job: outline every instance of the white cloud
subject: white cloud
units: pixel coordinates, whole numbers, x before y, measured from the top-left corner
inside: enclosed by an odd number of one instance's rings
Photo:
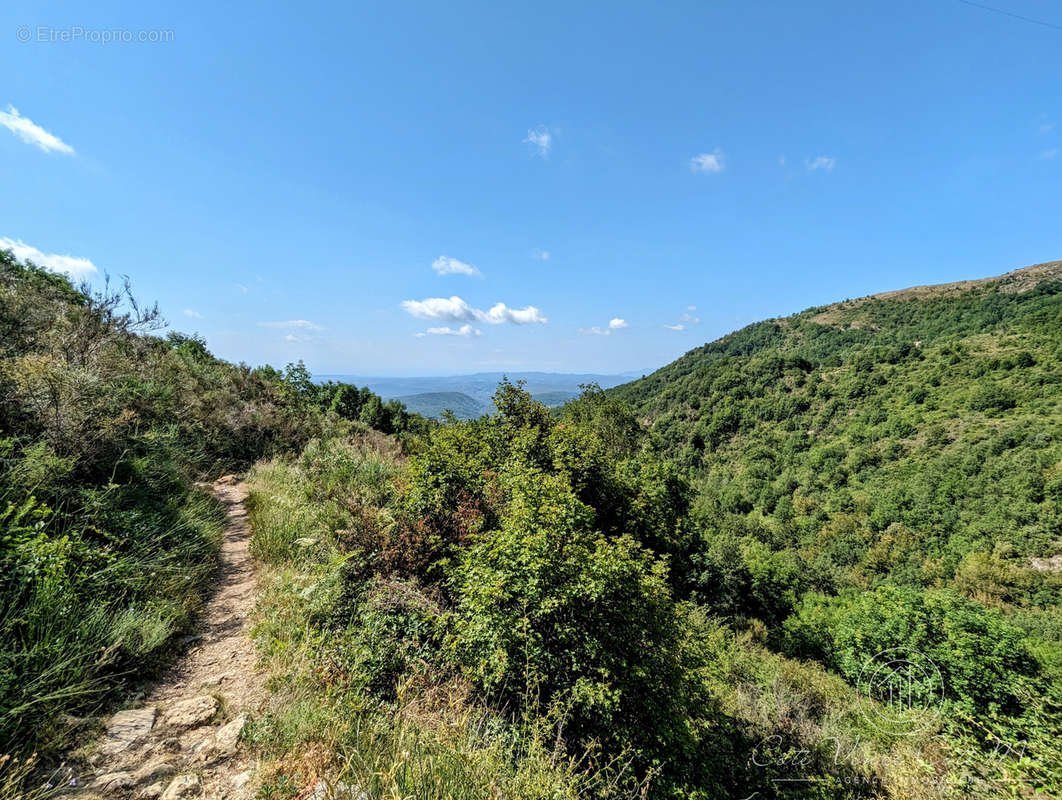
[[[420,338],[430,335],[466,337],[477,337],[482,335],[481,331],[473,328],[470,324],[465,324],[456,329],[451,328],[447,326],[428,328],[426,332],[418,333],[414,335]]]
[[[552,135],[546,126],[540,126],[536,128],[528,130],[527,135],[523,142],[531,145],[535,150],[537,155],[543,158],[547,158],[552,146]]]
[[[806,159],[806,164],[808,171],[813,171],[821,169],[828,171],[832,171],[836,163],[836,159],[832,157],[823,156],[819,156],[813,159]]]
[[[664,324],[663,327],[675,331],[685,331],[689,325],[693,325],[700,322],[699,317],[695,316],[696,306],[692,305],[688,305],[685,312],[680,315],[678,321],[674,324]]]
[[[456,295],[450,298],[429,298],[420,301],[408,300],[402,302],[401,307],[408,313],[416,318],[456,321],[469,321],[477,319],[477,310]]]
[[[458,296],[447,298],[427,298],[423,300],[407,300],[400,303],[404,311],[417,318],[456,322],[482,322],[490,324],[500,324],[508,322],[513,324],[544,323],[548,320],[537,307],[530,306],[520,309],[511,308],[502,303],[497,303],[486,311],[474,308]]]
[[[1051,148],[1041,152],[1040,157],[1041,159],[1050,160],[1056,158],[1062,151],[1058,148]]]
[[[543,316],[538,308],[533,306],[528,306],[522,309],[509,308],[503,303],[496,303],[484,316],[482,312],[477,312],[479,319],[494,324],[509,322],[516,324],[541,323],[547,323],[547,318]]]
[[[477,277],[482,277],[481,272],[474,266],[463,262],[457,259],[446,256],[440,256],[432,262],[432,267],[439,275],[459,274]]]
[[[242,294],[246,294],[249,292],[249,288],[245,285],[237,283],[236,286]]]
[[[702,153],[694,156],[690,162],[691,171],[705,173],[718,173],[724,170],[724,161],[722,151],[717,148],[713,153]]]
[[[308,331],[323,331],[324,327],[307,320],[299,319],[295,320],[279,321],[266,321],[257,323],[260,327],[281,328],[287,328]]]
[[[0,111],[0,123],[25,142],[36,146],[45,152],[56,152],[68,155],[74,155],[74,149],[56,136],[37,125],[29,118],[21,116],[14,106],[8,104],[7,111]]]
[[[0,237],[0,249],[11,250],[17,259],[24,261],[28,260],[39,266],[51,271],[65,274],[75,279],[85,279],[98,273],[97,268],[89,259],[52,253],[45,253],[19,240],[14,240],[7,237]]]
[[[603,328],[598,326],[593,326],[589,328],[582,328],[578,329],[578,333],[585,335],[592,335],[607,336],[611,335],[613,331],[620,330],[629,327],[628,323],[623,318],[614,318],[609,321],[607,328]]]
[[[537,260],[545,261],[549,260],[551,255],[549,251],[541,250],[536,248],[532,253],[532,257]]]
[[[203,315],[199,312],[192,309],[184,309],[183,312],[188,317],[196,319],[202,319]]]

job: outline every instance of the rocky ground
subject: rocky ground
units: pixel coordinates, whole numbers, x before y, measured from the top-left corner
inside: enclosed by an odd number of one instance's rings
[[[239,742],[248,717],[261,709],[264,699],[263,676],[255,671],[255,656],[248,629],[256,593],[256,576],[248,547],[250,534],[245,507],[247,488],[235,476],[224,476],[210,487],[229,509],[216,582],[198,622],[195,635],[187,638],[188,650],[136,706],[116,713],[108,720],[103,738],[75,755],[71,763],[83,765],[65,777],[70,791],[87,800],[91,797],[171,800],[200,797],[210,800],[239,800],[253,797],[256,764]]]

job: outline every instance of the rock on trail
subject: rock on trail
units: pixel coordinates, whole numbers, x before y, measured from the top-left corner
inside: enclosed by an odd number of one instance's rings
[[[209,489],[229,507],[217,574],[194,634],[184,639],[189,648],[150,691],[141,706],[121,711],[109,718],[102,740],[74,754],[73,763],[88,763],[85,769],[74,771],[68,792],[82,798],[128,798],[132,800],[250,800],[254,795],[256,765],[239,740],[250,717],[261,708],[265,697],[263,676],[255,671],[254,649],[247,632],[256,594],[256,578],[248,547],[250,535],[245,506],[247,488],[237,477],[229,475],[218,479]]]

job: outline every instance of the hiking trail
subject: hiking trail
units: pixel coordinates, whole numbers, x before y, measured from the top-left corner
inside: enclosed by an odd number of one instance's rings
[[[193,634],[184,638],[187,649],[135,705],[108,718],[102,739],[82,750],[84,769],[71,775],[70,790],[80,798],[127,798],[138,800],[180,800],[197,797],[209,800],[249,800],[253,795],[253,777],[256,763],[238,741],[250,715],[260,710],[265,700],[264,676],[255,671],[255,650],[249,635],[250,616],[255,604],[257,581],[249,546],[250,532],[245,505],[248,491],[243,481],[229,474],[203,486],[227,505],[227,516],[217,572]]]

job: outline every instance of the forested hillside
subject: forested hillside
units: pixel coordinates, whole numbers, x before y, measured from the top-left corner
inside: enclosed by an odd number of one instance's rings
[[[754,326],[698,350],[644,380],[605,393],[593,388],[554,415],[517,384],[501,383],[492,416],[435,427],[407,460],[373,440],[312,442],[301,456],[259,466],[252,481],[256,547],[275,572],[260,633],[279,690],[276,714],[259,732],[261,746],[276,759],[268,791],[296,791],[319,769],[373,797],[840,797],[1049,796],[1058,790],[1060,674],[1058,558],[1062,528],[1062,410],[1059,405],[1062,288],[1055,265],[994,282],[845,303]],[[882,729],[882,708],[859,692],[862,667],[893,647],[919,654],[940,673],[939,702],[924,716],[906,707],[895,721],[904,735]]]
[[[197,337],[153,335],[158,312],[138,307],[127,292],[94,294],[6,255],[2,258],[0,458],[3,616],[0,620],[0,750],[21,754],[71,739],[76,720],[164,661],[173,640],[195,613],[217,547],[218,509],[192,482],[224,469],[249,467],[251,550],[262,569],[255,636],[272,697],[243,735],[260,760],[259,796],[280,799],[322,796],[321,781],[338,797],[445,799],[804,797],[829,798],[1047,797],[1057,795],[1062,687],[1059,600],[1062,527],[1062,270],[1057,263],[991,281],[851,301],[756,325],[701,348],[643,380],[605,392],[593,386],[561,409],[548,409],[518,383],[500,383],[489,416],[434,424],[349,383],[315,384],[302,364],[252,369],[217,360]],[[861,670],[893,647],[923,654],[941,679],[932,707],[895,709],[862,693]],[[881,726],[883,717],[906,727],[900,735]]]
[[[646,378],[612,391],[650,424],[662,450],[692,472],[699,490],[695,513],[710,545],[698,565],[697,592],[716,608],[780,624],[809,592],[832,594],[880,586],[948,588],[999,609],[1026,628],[1058,638],[1059,615],[1039,613],[1055,602],[1057,571],[1037,567],[1062,551],[1062,262],[1025,269],[996,280],[917,289],[811,309],[792,317],[759,323],[696,350]]]

